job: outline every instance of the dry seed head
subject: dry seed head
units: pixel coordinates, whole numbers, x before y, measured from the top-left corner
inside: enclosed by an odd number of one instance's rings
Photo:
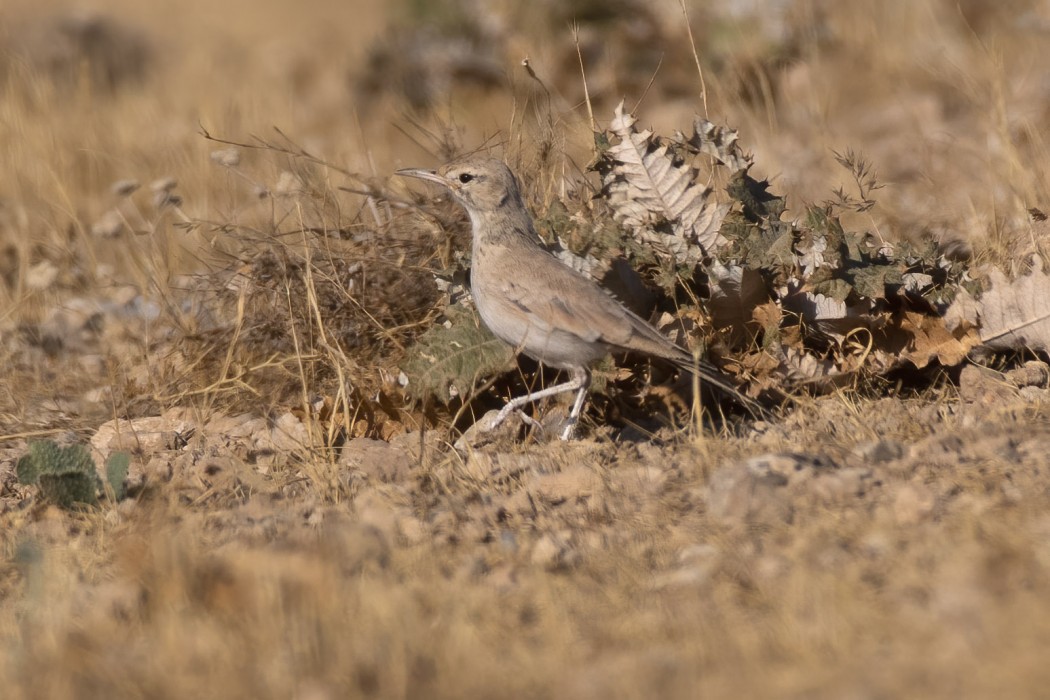
[[[159,210],[171,206],[176,207],[182,205],[182,198],[177,194],[165,189],[154,190],[152,202],[154,208]]]
[[[114,238],[118,236],[122,233],[124,226],[124,220],[120,213],[115,209],[110,209],[104,214],[92,225],[91,230],[92,235],[102,238]]]
[[[950,261],[957,262],[967,262],[973,259],[974,253],[972,243],[957,233],[943,237],[938,243],[938,252]]]
[[[274,188],[274,192],[280,196],[294,196],[302,193],[303,189],[303,184],[300,178],[290,171],[282,171]]]
[[[211,160],[216,163],[225,167],[236,167],[240,162],[240,153],[238,149],[234,148],[229,148],[212,151],[210,155]]]
[[[121,179],[111,185],[111,192],[118,197],[123,198],[128,197],[140,188],[140,183],[134,179]]]
[[[150,184],[150,188],[154,193],[165,192],[169,192],[177,187],[177,180],[172,177],[164,177],[155,180]]]
[[[24,277],[25,284],[28,289],[36,291],[44,290],[50,288],[58,277],[59,273],[58,269],[54,264],[47,260],[43,260],[28,269]]]

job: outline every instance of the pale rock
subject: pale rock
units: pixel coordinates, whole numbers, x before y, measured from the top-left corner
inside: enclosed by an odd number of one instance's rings
[[[411,515],[401,515],[397,521],[397,531],[401,538],[409,544],[417,544],[423,541],[427,535],[426,527],[420,519]]]
[[[579,553],[570,546],[569,537],[566,533],[544,533],[533,546],[530,557],[532,563],[549,571],[562,571],[570,569],[577,565],[580,559]]]
[[[472,450],[495,442],[502,437],[511,437],[516,434],[520,426],[520,416],[509,416],[495,431],[492,427],[500,411],[494,409],[489,411],[467,429],[454,444],[454,448],[461,453],[468,453]]]
[[[897,488],[893,498],[892,510],[894,518],[898,525],[905,526],[914,526],[927,519],[933,511],[937,501],[936,496],[931,489],[921,484],[905,483]]]
[[[394,483],[407,481],[411,476],[416,463],[409,454],[387,442],[366,438],[356,438],[347,442],[341,449],[337,464],[342,468],[357,470],[372,480],[385,483]]]
[[[24,279],[25,286],[31,290],[40,291],[50,288],[58,277],[59,271],[54,264],[47,260],[41,260],[26,271]]]
[[[182,441],[196,430],[195,424],[187,420],[176,419],[164,415],[131,419],[115,419],[101,425],[90,441],[93,448],[102,455],[103,461],[114,451],[125,451],[140,455],[149,456],[156,452],[179,448]]]
[[[1036,360],[1026,361],[1021,367],[1005,372],[1005,379],[1015,386],[1022,388],[1031,388],[1045,389],[1050,383],[1050,365],[1042,361]]]
[[[991,369],[971,364],[967,364],[961,371],[959,381],[959,394],[962,401],[984,405],[998,404],[1014,400],[1018,395],[1018,389],[1011,384],[1003,374]]]

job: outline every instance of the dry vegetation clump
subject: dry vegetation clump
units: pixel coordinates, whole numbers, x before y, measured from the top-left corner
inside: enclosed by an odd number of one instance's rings
[[[433,108],[446,99],[453,87],[485,91],[498,88],[504,81],[505,73],[498,46],[507,36],[507,31],[482,4],[467,2],[445,3],[416,3],[411,16],[389,27],[381,40],[374,42],[363,65],[356,68],[350,78],[355,94],[370,115],[375,111],[382,97],[391,93],[394,99],[406,103],[411,109],[425,111]]]
[[[221,406],[232,406],[250,396],[266,395],[273,404],[300,405],[317,397],[335,399],[335,414],[352,418],[344,428],[355,435],[377,435],[383,415],[375,394],[390,390],[398,359],[418,327],[429,319],[437,294],[430,268],[438,264],[442,245],[424,231],[406,229],[395,220],[389,203],[378,206],[370,195],[357,209],[344,212],[340,194],[319,171],[292,164],[293,170],[283,170],[273,187],[257,186],[261,209],[267,209],[271,220],[258,223],[195,221],[190,224],[217,240],[216,269],[193,280],[194,296],[200,306],[194,317],[214,319],[210,325],[188,328],[170,347],[188,371],[170,379],[173,384],[196,386],[218,377],[213,396],[222,395]],[[177,391],[169,401],[179,404]]]
[[[63,91],[109,94],[121,89],[140,85],[149,77],[152,65],[156,58],[153,46],[145,35],[114,17],[91,12],[81,12],[56,15],[39,22],[25,24],[14,34],[18,37],[0,68],[3,74],[21,70],[29,70]]]
[[[4,697],[789,697],[1038,697],[1049,680],[1043,652],[1050,643],[1048,329],[1046,130],[1050,100],[1038,58],[1050,48],[1045,2],[770,2],[726,7],[699,2],[535,3],[408,2],[389,8],[314,0],[292,6],[187,0],[179,13],[127,0],[107,0],[90,19],[26,0],[0,6],[0,91],[0,665]],[[520,175],[541,236],[565,262],[593,275],[683,343],[696,343],[758,396],[794,399],[774,420],[746,422],[701,405],[661,367],[622,357],[599,368],[582,441],[546,443],[538,430],[462,451],[447,444],[489,407],[556,379],[486,337],[469,302],[467,221],[449,199],[386,177],[397,167],[426,166],[481,147],[503,156]]]

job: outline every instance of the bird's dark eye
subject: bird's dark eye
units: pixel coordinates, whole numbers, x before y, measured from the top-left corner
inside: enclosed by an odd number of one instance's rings
[[[465,184],[471,182],[474,178],[473,174],[465,173],[461,173],[458,179],[461,183]]]

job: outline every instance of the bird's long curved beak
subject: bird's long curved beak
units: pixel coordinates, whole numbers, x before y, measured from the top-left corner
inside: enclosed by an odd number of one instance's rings
[[[445,178],[439,175],[434,170],[416,169],[411,168],[407,169],[400,169],[395,172],[396,175],[416,178],[430,181],[448,187],[449,183]]]

